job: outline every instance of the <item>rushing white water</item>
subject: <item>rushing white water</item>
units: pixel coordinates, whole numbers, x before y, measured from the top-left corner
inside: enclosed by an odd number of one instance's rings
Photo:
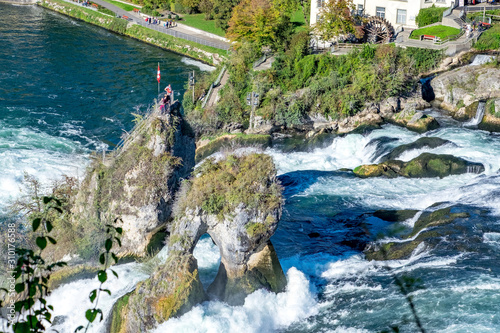
[[[475,116],[468,122],[463,125],[472,127],[476,126],[480,124],[483,118],[485,112],[486,104],[485,102],[479,102],[478,105]]]
[[[83,174],[87,162],[84,154],[85,150],[81,145],[74,141],[61,137],[55,137],[45,133],[27,128],[16,128],[0,123],[0,214],[4,209],[8,201],[19,195],[25,172],[37,178],[43,184],[47,185],[62,175],[79,176]]]
[[[181,60],[181,62],[187,65],[190,65],[198,67],[201,71],[207,71],[211,72],[215,70],[216,68],[216,67],[208,65],[200,61],[195,60],[190,58],[184,57]]]
[[[179,318],[170,319],[151,332],[158,333],[164,333],[168,332],[185,333],[205,332],[209,333],[234,332],[262,333],[271,332],[289,327],[292,323],[302,320],[318,313],[318,305],[314,295],[310,290],[309,282],[305,275],[294,267],[287,271],[287,288],[285,292],[277,294],[263,290],[258,290],[247,297],[243,306],[230,306],[222,302],[206,302],[197,306],[187,313]]]
[[[479,54],[475,56],[473,62],[469,65],[472,66],[477,66],[481,65],[486,64],[493,61],[495,58],[495,56],[489,55],[485,55]]]

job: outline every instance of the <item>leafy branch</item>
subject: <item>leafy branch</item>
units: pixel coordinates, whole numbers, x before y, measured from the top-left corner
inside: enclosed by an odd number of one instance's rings
[[[100,264],[104,266],[104,269],[98,271],[97,276],[100,283],[99,287],[91,291],[89,295],[90,302],[94,303],[94,307],[86,311],[85,315],[88,322],[86,326],[80,326],[75,329],[75,333],[81,330],[85,329],[84,332],[87,332],[91,325],[97,318],[99,316],[101,322],[104,318],[102,310],[98,307],[98,303],[101,293],[104,292],[111,296],[111,290],[102,287],[108,278],[107,271],[109,270],[114,276],[118,278],[118,274],[113,269],[109,268],[112,264],[116,264],[118,261],[118,257],[111,250],[115,242],[121,248],[121,242],[120,237],[123,231],[122,227],[116,227],[110,224],[106,224],[106,232],[108,236],[105,242],[105,251],[100,254],[99,259]],[[120,218],[116,218],[113,222],[113,224],[121,220]]]

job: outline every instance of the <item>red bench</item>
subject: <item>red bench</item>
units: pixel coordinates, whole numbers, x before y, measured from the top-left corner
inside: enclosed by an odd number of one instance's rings
[[[121,17],[126,20],[129,20],[129,17],[124,15]]]
[[[437,41],[438,39],[438,37],[437,36],[429,35],[421,35],[420,38],[420,40],[430,40]]]
[[[134,8],[133,11],[135,12],[139,12],[139,9],[138,8]]]

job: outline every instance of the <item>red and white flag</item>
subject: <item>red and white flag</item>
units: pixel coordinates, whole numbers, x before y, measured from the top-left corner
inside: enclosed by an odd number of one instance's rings
[[[160,67],[158,63],[157,79],[158,83],[160,83]]]

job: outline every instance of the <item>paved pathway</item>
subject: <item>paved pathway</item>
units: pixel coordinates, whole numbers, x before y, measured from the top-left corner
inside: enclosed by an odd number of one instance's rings
[[[161,25],[147,24],[144,19],[140,14],[132,12],[128,12],[112,4],[102,0],[91,0],[94,2],[112,11],[120,17],[127,16],[129,21],[143,26],[147,28],[179,38],[195,42],[204,45],[224,50],[229,50],[230,44],[217,38],[213,38],[206,35],[206,33],[202,31],[196,32],[197,29],[192,28],[188,29],[180,25],[172,28],[166,28]]]

